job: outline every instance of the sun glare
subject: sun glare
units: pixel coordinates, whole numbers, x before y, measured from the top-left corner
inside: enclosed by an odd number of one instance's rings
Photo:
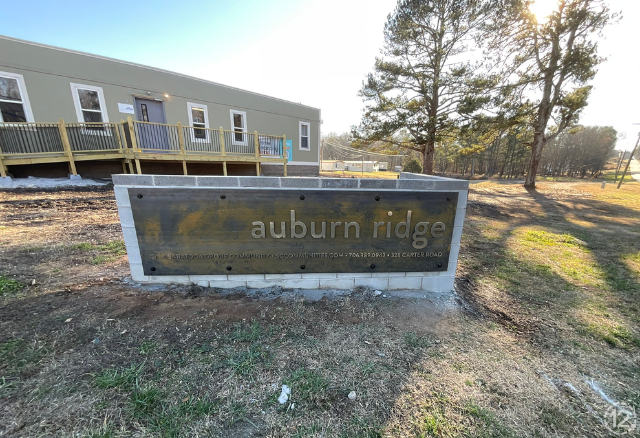
[[[535,15],[537,21],[540,22],[544,21],[558,6],[558,0],[536,0],[529,6],[529,10]]]

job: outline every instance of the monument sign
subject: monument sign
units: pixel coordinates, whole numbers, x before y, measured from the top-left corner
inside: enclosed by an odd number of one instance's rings
[[[218,287],[264,287],[278,284],[286,288],[349,288],[360,285],[384,289],[415,289],[450,290],[453,286],[469,182],[403,173],[400,180],[306,178],[153,176],[149,175],[114,175],[115,189],[133,280],[143,282],[190,282]]]

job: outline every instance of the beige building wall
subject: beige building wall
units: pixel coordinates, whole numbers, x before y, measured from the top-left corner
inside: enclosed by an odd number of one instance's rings
[[[120,113],[118,104],[134,104],[134,94],[163,100],[167,123],[189,125],[187,102],[207,105],[209,128],[232,130],[230,110],[238,110],[246,113],[247,131],[280,136],[285,135],[292,140],[292,163],[309,164],[318,163],[321,118],[319,109],[195,78],[150,67],[0,36],[0,71],[23,75],[33,116],[35,122],[55,122],[61,118],[70,122],[78,121],[71,90],[71,83],[101,87],[103,91],[108,122],[117,122],[130,116],[137,120],[137,115]],[[300,122],[310,123],[310,151],[300,150]]]

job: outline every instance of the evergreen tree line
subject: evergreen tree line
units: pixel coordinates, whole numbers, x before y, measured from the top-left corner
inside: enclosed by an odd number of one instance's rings
[[[475,146],[454,141],[437,146],[435,152],[435,173],[504,178],[524,178],[529,169],[531,150],[527,138],[520,129],[514,129],[495,139],[486,146]],[[615,155],[614,149],[617,141],[617,132],[611,127],[588,126],[562,133],[551,141],[543,151],[538,169],[538,175],[547,176],[589,177],[602,172],[608,159]]]
[[[384,47],[358,93],[366,103],[360,123],[352,127],[353,147],[368,147],[389,144],[420,154],[424,173],[444,172],[520,177],[525,174],[525,187],[534,188],[536,175],[548,173],[582,175],[598,171],[603,153],[615,143],[615,135],[602,133],[611,128],[584,128],[578,132],[580,115],[587,105],[592,81],[603,58],[597,54],[598,40],[606,26],[618,19],[618,14],[610,12],[607,0],[557,0],[554,9],[545,14],[535,14],[532,10],[535,0],[398,0],[397,6],[389,16],[384,31]]]

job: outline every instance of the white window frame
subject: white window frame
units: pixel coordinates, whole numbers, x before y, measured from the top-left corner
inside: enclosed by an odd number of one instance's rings
[[[232,134],[232,144],[235,145],[244,145],[244,146],[248,145],[248,135],[243,135],[244,141],[236,141],[235,135],[234,114],[241,114],[243,117],[243,124],[242,128],[244,133],[248,133],[247,124],[247,119],[246,112],[232,109],[230,112],[230,122]]]
[[[78,123],[88,123],[84,121],[83,110],[80,103],[78,91],[80,89],[98,92],[99,101],[101,108],[100,112],[102,115],[102,123],[109,123],[109,121],[106,104],[102,87],[73,83],[69,83],[72,91],[72,96],[78,120]],[[111,129],[97,130],[91,130],[85,127],[83,130],[83,134],[109,136],[111,135]],[[89,110],[95,112],[97,111]]]
[[[210,141],[209,132],[210,134],[209,127],[208,110],[207,105],[199,104],[195,103],[187,102],[188,115],[190,127],[191,127],[190,132],[191,141],[201,143],[209,143]],[[195,137],[195,128],[193,124],[192,108],[200,109],[204,111],[204,118],[205,138],[203,139]]]
[[[304,122],[300,121],[299,124],[299,150],[304,151],[310,151],[311,149],[311,134],[310,123],[308,122]],[[306,136],[308,140],[307,143],[308,147],[303,149],[302,144],[302,128],[303,124],[307,126],[307,136]]]
[[[35,122],[31,108],[26,86],[23,75],[15,73],[6,72],[0,71],[0,77],[3,77],[17,80],[20,94],[22,101],[20,102],[6,100],[2,100],[5,102],[16,103],[21,103],[24,109],[26,120],[26,122],[31,123]],[[1,115],[0,113],[0,122],[4,122]],[[11,122],[5,122],[8,123],[13,123]]]

